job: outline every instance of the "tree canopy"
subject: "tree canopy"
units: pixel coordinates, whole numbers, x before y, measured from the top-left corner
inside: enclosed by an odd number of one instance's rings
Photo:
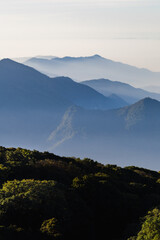
[[[57,156],[47,152],[42,153],[19,148],[8,148],[0,147],[0,239],[5,240],[12,239],[37,240],[41,239],[48,240],[52,239],[67,240],[93,239],[94,240],[104,239],[117,240],[133,239],[140,240],[155,240],[160,239],[160,211],[158,207],[160,204],[160,173],[158,172],[132,166],[123,168],[113,165],[104,165],[90,159],[67,158]],[[143,223],[140,222],[143,217]]]

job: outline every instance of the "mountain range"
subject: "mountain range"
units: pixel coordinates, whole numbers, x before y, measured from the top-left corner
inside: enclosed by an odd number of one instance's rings
[[[48,150],[60,155],[87,157],[99,160],[104,163],[115,163],[119,165],[135,165],[148,167],[152,169],[156,169],[160,166],[158,160],[160,152],[159,144],[160,140],[160,102],[147,97],[129,106],[129,95],[132,99],[135,93],[134,102],[137,97],[142,97],[136,92],[150,94],[142,90],[138,90],[123,83],[113,83],[107,80],[95,80],[99,83],[108,84],[108,91],[107,96],[82,83],[78,83],[67,77],[59,77],[51,78],[43,74],[32,68],[8,59],[4,59],[0,61],[0,107],[1,111],[0,126],[0,145],[17,147],[17,146],[34,149],[44,150]],[[159,94],[153,96],[159,97]],[[122,95],[122,88],[124,91]],[[125,93],[127,97],[124,98]]]
[[[3,107],[12,106],[12,105],[17,106],[23,104],[23,107],[36,108],[45,109],[52,108],[57,104],[57,108],[65,107],[69,105],[76,105],[84,108],[91,109],[103,109],[101,110],[116,108],[127,105],[127,103],[119,97],[114,95],[110,94],[112,96],[106,97],[90,87],[73,81],[73,80],[67,77],[62,77],[50,78],[43,74],[30,67],[24,65],[13,61],[9,59],[5,59],[0,61],[1,93],[1,98],[4,97],[3,102]]]
[[[139,68],[118,62],[113,61],[105,58],[98,55],[86,57],[62,57],[64,58],[53,57],[52,59],[36,58],[31,58],[23,63],[27,65],[33,67],[38,70],[46,74],[51,77],[60,76],[67,76],[78,82],[87,80],[104,78],[122,82],[130,84],[136,87],[142,87],[152,85],[160,86],[160,72],[153,72],[147,69]]]
[[[77,107],[69,108],[64,115],[60,124],[52,133],[49,138],[49,140],[52,144],[52,149],[56,154],[60,153],[63,155],[68,155],[85,157],[87,153],[87,157],[94,159],[98,158],[101,162],[106,163],[106,158],[111,163],[115,163],[119,165],[136,165],[150,167],[155,169],[159,168],[159,159],[160,149],[159,145],[160,139],[160,102],[149,98],[145,98],[134,104],[120,109],[105,111],[96,111],[90,110],[90,111]]]
[[[125,83],[117,81],[113,81],[106,79],[98,79],[94,80],[89,80],[81,82],[81,83],[91,87],[105,96],[110,96],[111,94],[115,94],[117,95],[127,102],[127,103],[132,104],[141,99],[148,97],[153,98],[157,100],[160,100],[160,94],[143,90],[144,89],[137,88]]]
[[[71,106],[76,105],[88,109],[101,109],[103,110],[127,105],[126,102],[117,96],[106,97],[87,86],[75,82],[69,78],[64,77],[50,78],[32,68],[8,59],[4,59],[0,61],[0,107],[1,111],[0,130],[1,134],[0,141],[2,145],[4,144],[8,146],[15,144],[15,147],[19,145],[33,148],[34,147],[39,149],[40,147],[45,148],[46,140],[51,131],[57,126],[67,108]]]

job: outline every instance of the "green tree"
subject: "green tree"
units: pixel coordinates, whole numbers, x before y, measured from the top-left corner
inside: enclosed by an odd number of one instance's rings
[[[65,196],[65,189],[63,185],[59,184],[54,181],[45,181],[47,180],[42,181],[30,179],[22,180],[23,181],[16,180],[5,183],[0,191],[0,219],[1,223],[5,224],[14,224],[18,226],[22,226],[29,227],[36,226],[38,227],[46,218],[50,218],[54,216],[58,218],[64,217],[67,210],[67,206]]]
[[[47,235],[53,238],[54,239],[60,239],[62,236],[60,224],[59,224],[57,219],[55,218],[50,218],[52,219],[45,220],[42,224],[40,230],[44,235]]]
[[[156,208],[151,211],[150,210],[145,218],[145,221],[143,222],[142,227],[139,233],[138,232],[137,240],[160,240],[160,210],[157,208]]]

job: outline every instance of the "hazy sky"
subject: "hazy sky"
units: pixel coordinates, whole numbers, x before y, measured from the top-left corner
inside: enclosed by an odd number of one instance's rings
[[[0,0],[0,57],[15,57],[22,56],[45,55],[63,56],[67,55],[74,56],[84,56],[98,54],[110,59],[120,61],[141,67],[146,67],[156,71],[160,71],[160,0]]]

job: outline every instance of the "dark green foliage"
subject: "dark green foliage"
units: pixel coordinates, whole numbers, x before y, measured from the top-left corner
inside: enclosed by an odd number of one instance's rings
[[[42,153],[19,148],[8,148],[0,147],[0,181],[1,185],[0,194],[0,239],[4,240],[15,239],[48,240],[52,239],[67,240],[81,240],[90,239],[97,240],[101,239],[118,240],[132,239],[143,240],[158,240],[154,236],[159,230],[159,211],[157,208],[149,212],[141,228],[140,223],[140,218],[145,216],[147,212],[160,204],[160,173],[141,168],[133,167],[120,168],[115,165],[103,165],[90,159],[79,160],[81,159],[60,157],[46,152]],[[152,225],[154,230],[152,236],[146,239],[143,235],[147,234],[153,230],[149,230]]]
[[[62,228],[61,225],[57,222],[59,221],[55,218],[51,218],[53,219],[45,220],[42,224],[40,230],[45,236],[46,234],[46,238],[48,236],[55,239],[61,239],[62,237],[61,231],[64,231],[60,229]]]
[[[49,181],[43,180],[45,181],[33,180],[23,180],[21,181],[17,180],[9,181],[4,184],[0,193],[0,203],[1,207],[0,212],[0,220],[2,224],[14,224],[23,227],[23,228],[31,226],[33,224],[38,227],[44,219],[50,217],[54,214],[59,217],[65,216],[66,207],[65,192],[64,187],[61,186],[53,181]]]
[[[144,217],[143,222],[141,229],[138,234],[137,236],[129,238],[128,240],[133,240],[131,239],[140,240],[159,240],[160,238],[160,212],[159,208],[156,208],[151,211],[149,211],[147,215]]]

